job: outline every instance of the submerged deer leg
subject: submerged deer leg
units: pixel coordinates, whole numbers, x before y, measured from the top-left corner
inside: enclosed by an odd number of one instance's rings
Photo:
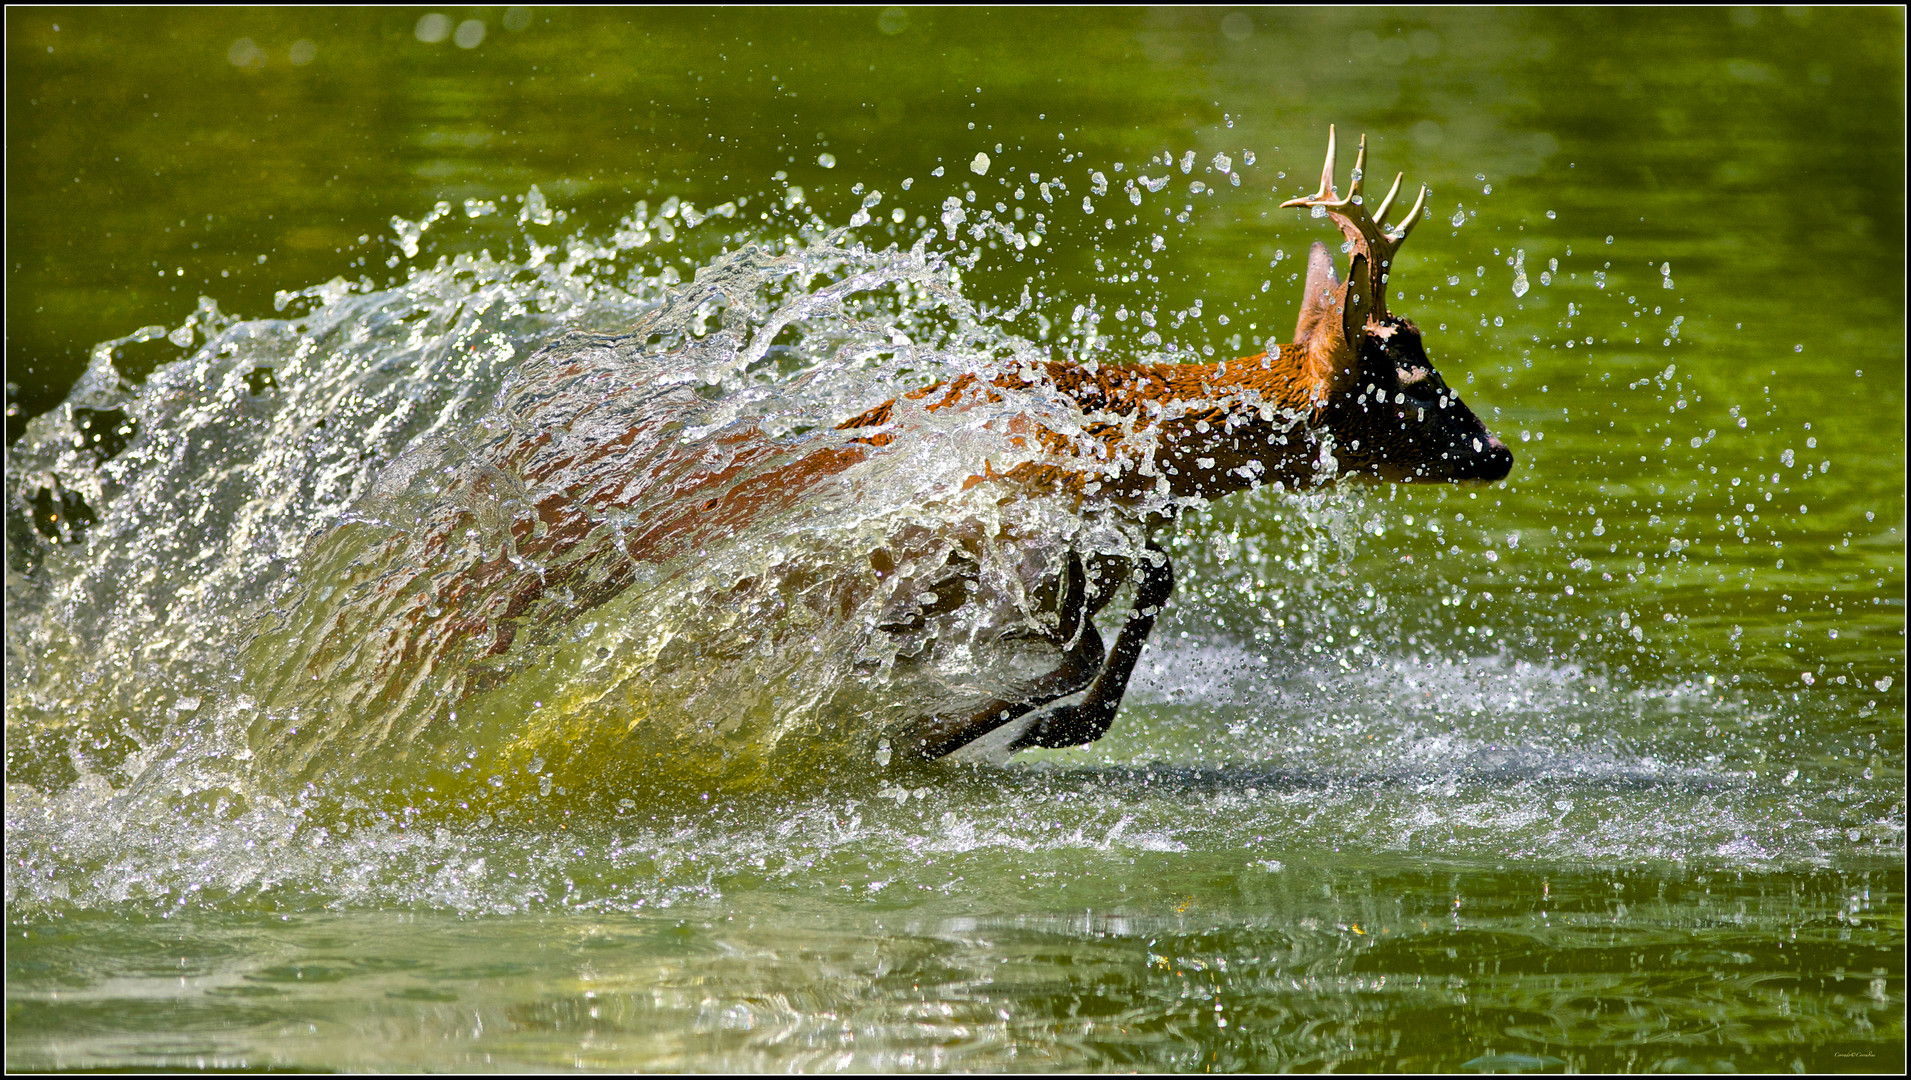
[[[896,747],[904,754],[925,761],[938,759],[1036,708],[1088,686],[1103,664],[1103,643],[1087,611],[1087,574],[1078,554],[1070,552],[1064,576],[1063,593],[1058,606],[1061,620],[1057,643],[1073,640],[1064,652],[1060,666],[1023,686],[1013,698],[994,699],[964,714],[927,718],[893,737]]]
[[[1151,559],[1145,558],[1139,561],[1140,574],[1133,613],[1119,633],[1114,646],[1081,702],[1063,706],[1040,718],[1010,744],[1011,751],[1034,747],[1061,748],[1090,744],[1107,732],[1118,710],[1127,685],[1157,615],[1173,588],[1173,570],[1165,554],[1150,544]]]

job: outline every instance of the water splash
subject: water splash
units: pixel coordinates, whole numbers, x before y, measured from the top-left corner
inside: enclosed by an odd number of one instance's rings
[[[1006,328],[1027,304],[986,317],[960,291],[968,255],[858,245],[849,233],[801,229],[788,245],[741,233],[690,273],[637,259],[736,213],[668,200],[655,215],[641,202],[610,239],[526,237],[523,258],[458,255],[388,288],[340,279],[281,296],[276,319],[236,320],[207,299],[178,328],[150,327],[103,345],[68,403],[34,422],[9,459],[8,904],[248,902],[281,887],[319,904],[413,902],[462,910],[534,910],[558,893],[570,850],[547,827],[653,816],[642,841],[592,843],[598,862],[638,851],[669,870],[577,901],[613,907],[711,895],[711,867],[748,876],[770,855],[799,880],[804,849],[763,832],[792,815],[818,829],[817,851],[840,860],[891,848],[899,861],[923,846],[924,791],[1005,851],[1228,849],[1268,836],[1328,846],[1353,829],[1382,850],[1576,859],[1710,859],[1736,865],[1812,862],[1901,844],[1902,812],[1855,786],[1807,801],[1768,767],[1681,745],[1636,746],[1601,729],[1615,715],[1684,707],[1677,685],[1636,688],[1516,649],[1445,580],[1359,596],[1356,553],[1399,525],[1370,492],[1240,496],[1214,517],[1255,516],[1258,527],[1170,543],[1186,584],[1136,677],[1133,719],[1064,770],[1040,762],[963,785],[878,787],[884,719],[971,700],[1054,662],[1052,647],[1024,635],[1047,614],[1040,589],[1067,550],[1132,555],[1145,529],[1138,518],[1036,497],[1009,503],[966,478],[1017,463],[988,425],[1017,413],[1079,424],[1076,407],[1032,390],[962,414],[899,406],[886,443],[852,451],[836,424],[912,388],[1059,352],[1088,362],[1107,349],[1090,302],[1048,346]],[[1010,226],[957,200],[944,226],[1021,250]],[[710,792],[745,815],[723,828],[670,824]],[[1408,555],[1460,554],[1461,526],[1429,522]],[[557,224],[563,212],[527,198],[521,225]],[[1722,699],[1693,706],[1728,723],[1751,712]],[[1227,803],[1233,824],[1219,833],[1198,794]],[[855,805],[891,806],[896,813],[847,827]],[[1248,642],[1254,649],[1219,665],[1196,658]],[[725,508],[754,499],[771,510],[732,519]],[[149,378],[126,375],[171,348]]]
[[[96,772],[117,785],[282,795],[308,785],[412,806],[563,792],[749,785],[868,762],[889,719],[974,698],[1055,661],[1046,643],[1001,645],[1043,619],[1038,592],[1068,550],[1133,553],[1142,541],[1134,514],[1084,515],[1058,501],[1015,499],[967,479],[1019,463],[990,425],[1006,416],[1051,413],[1072,428],[1071,406],[1036,389],[953,416],[900,404],[879,445],[837,432],[839,422],[914,386],[1048,354],[982,318],[954,288],[955,270],[925,245],[874,252],[837,231],[777,253],[750,243],[707,263],[684,285],[667,271],[606,287],[596,276],[648,238],[633,226],[607,247],[574,240],[564,260],[537,244],[524,265],[464,254],[387,291],[340,280],[280,298],[288,318],[240,321],[201,311],[205,344],[137,386],[119,375],[115,357],[149,332],[100,345],[86,380],[66,406],[36,421],[8,466],[13,491],[75,497],[90,521],[58,542],[28,534],[9,585],[9,656],[21,658],[9,719],[40,751],[15,779],[56,783]],[[77,437],[88,415],[124,415],[130,436],[109,454]],[[958,606],[922,600],[951,582],[968,593]]]

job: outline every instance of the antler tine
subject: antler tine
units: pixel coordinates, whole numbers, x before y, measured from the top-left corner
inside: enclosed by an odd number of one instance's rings
[[[1329,140],[1320,188],[1316,194],[1288,200],[1281,204],[1281,208],[1330,204],[1336,199],[1333,182],[1336,159],[1336,137],[1334,125],[1330,124]]]
[[[1316,198],[1325,199],[1335,198],[1334,177],[1336,162],[1336,135],[1334,125],[1330,124],[1329,144],[1325,158],[1320,191]]]
[[[1360,201],[1363,189],[1366,149],[1366,142],[1364,132],[1360,138],[1356,161],[1350,179],[1350,189],[1346,201],[1356,203]]]
[[[1411,210],[1392,234],[1393,243],[1396,247],[1402,242],[1421,219],[1422,210],[1424,209],[1429,189],[1423,183],[1415,203]]]
[[[1396,177],[1387,195],[1381,202],[1378,208],[1371,215],[1377,224],[1383,224],[1387,215],[1398,192],[1404,173],[1399,173]]]

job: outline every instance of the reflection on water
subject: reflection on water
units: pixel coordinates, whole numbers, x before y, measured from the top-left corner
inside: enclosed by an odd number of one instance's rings
[[[1675,1067],[1739,1071],[1887,1069],[1902,1045],[1903,966],[1889,909],[1902,910],[1901,876],[1820,874],[1778,884],[1732,874],[1662,875],[1620,870],[1499,871],[1349,860],[1239,863],[1197,853],[1098,855],[1060,860],[984,851],[923,857],[912,875],[944,878],[942,887],[888,880],[900,867],[841,863],[803,884],[772,889],[742,873],[715,876],[736,891],[684,900],[667,911],[458,918],[435,914],[193,915],[127,922],[90,913],[10,931],[11,1063],[21,1067],[79,1067],[131,1060],[176,1067],[523,1068],[1227,1069],[1338,1068],[1377,1070],[1558,1066],[1587,1071]]]
[[[405,25],[347,61],[322,31],[218,28],[211,63],[266,96],[381,72],[395,47],[449,120],[392,128],[373,157],[416,169],[349,197],[290,168],[271,181],[294,231],[224,239],[250,268],[132,320],[33,284],[90,341],[163,317],[97,348],[66,404],[32,420],[7,455],[8,1066],[853,1068],[1891,1069],[1903,1047],[1903,361],[1900,271],[1871,238],[1900,233],[1902,159],[1876,160],[1866,96],[1814,51],[1848,16],[1802,12],[1659,17],[1664,33],[1623,34],[1594,15],[1431,15],[1396,34],[1355,13],[1118,14],[1074,28],[1068,85],[1103,96],[1066,119],[1049,86],[1026,87],[1028,24],[956,27],[941,13],[854,13],[868,46],[927,56],[864,116],[658,113],[644,175],[558,185],[516,173],[475,111],[502,80],[430,69],[448,58],[516,65],[544,147],[575,156],[629,100],[596,96],[592,34],[623,58],[622,92],[676,63],[656,42],[737,52],[745,77],[823,102],[844,66],[795,38],[784,64],[701,23],[493,26],[472,45]],[[1090,747],[908,774],[878,769],[880,722],[901,704],[963,697],[997,676],[972,650],[1040,614],[1024,586],[1067,548],[1132,552],[1139,523],[1040,499],[1000,506],[957,483],[1003,450],[987,431],[932,419],[749,529],[657,531],[654,559],[579,559],[642,534],[672,498],[647,486],[571,531],[539,532],[527,508],[585,476],[567,453],[637,429],[655,474],[691,485],[738,464],[745,482],[816,453],[837,422],[905,389],[1023,355],[1190,357],[1284,337],[1303,248],[1323,226],[1268,206],[1305,188],[1323,124],[1365,129],[1436,192],[1396,304],[1521,462],[1504,486],[1253,494],[1186,511],[1166,537],[1180,580],[1111,735]],[[899,638],[883,627],[956,552],[977,563],[975,602]],[[101,45],[9,12],[13,72]],[[177,268],[172,204],[112,230]],[[52,258],[29,226],[34,282],[109,272]],[[1827,161],[1855,180],[1803,208],[1770,192],[1812,189]],[[341,110],[280,99],[333,146]],[[938,97],[944,74],[989,88],[961,110]],[[30,123],[35,167],[74,151]],[[738,137],[822,127],[815,146]]]

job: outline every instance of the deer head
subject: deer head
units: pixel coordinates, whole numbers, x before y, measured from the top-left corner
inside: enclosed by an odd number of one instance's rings
[[[1332,125],[1319,192],[1281,204],[1317,208],[1333,219],[1347,237],[1350,262],[1345,280],[1337,275],[1327,246],[1317,241],[1311,248],[1294,344],[1317,417],[1333,435],[1342,469],[1400,482],[1497,481],[1509,473],[1513,456],[1444,382],[1426,353],[1418,326],[1386,311],[1386,293],[1396,253],[1421,216],[1428,192],[1424,184],[1414,205],[1397,227],[1387,227],[1386,219],[1400,188],[1400,175],[1376,210],[1368,211],[1364,197],[1365,141],[1363,135],[1346,197],[1334,192],[1335,135]]]

